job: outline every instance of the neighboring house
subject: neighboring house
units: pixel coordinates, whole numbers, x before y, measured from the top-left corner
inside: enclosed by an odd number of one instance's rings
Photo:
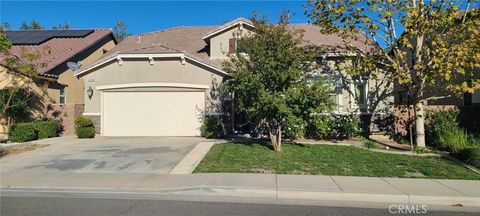
[[[64,134],[72,134],[74,127],[73,125],[74,117],[82,114],[84,107],[84,83],[82,79],[74,76],[74,71],[67,66],[67,62],[71,62],[69,67],[72,67],[72,63],[80,63],[84,65],[90,64],[115,46],[117,42],[110,29],[86,29],[82,30],[23,30],[5,31],[6,37],[12,44],[10,52],[16,56],[20,56],[27,53],[38,54],[39,58],[34,61],[40,65],[37,69],[38,75],[32,83],[29,89],[32,89],[38,97],[34,102],[31,118],[56,117],[60,118],[64,127]],[[2,77],[0,84],[1,89],[9,86],[9,82],[8,75],[5,68],[0,68],[0,76]],[[4,118],[0,128],[0,133],[5,133],[9,130]]]
[[[79,71],[76,76],[85,80],[85,111],[83,115],[92,117],[100,134],[106,136],[200,136],[202,132],[202,122],[205,115],[219,113],[215,106],[217,102],[218,86],[228,75],[222,69],[222,62],[228,60],[230,54],[237,52],[237,43],[241,37],[254,31],[254,26],[249,19],[239,18],[219,26],[203,26],[179,27],[128,37],[98,60]],[[368,103],[367,95],[371,88],[368,79],[351,82],[352,92],[358,92],[359,101],[351,97],[347,90],[339,88],[333,96],[337,102],[336,112],[355,112]],[[304,39],[308,41],[308,46],[335,47],[343,43],[340,37],[333,35],[322,35],[318,27],[308,24],[291,24],[289,28],[304,30]],[[323,73],[334,74],[337,69],[334,64],[343,58],[343,52],[325,52],[321,60],[326,64],[324,71],[318,71],[317,77]],[[360,49],[369,49],[363,42],[353,42]]]
[[[456,94],[446,88],[447,84],[438,79],[434,86],[427,86],[422,93],[426,100],[424,108],[428,117],[428,112],[443,111],[450,111],[455,110],[459,111],[458,119],[461,126],[475,133],[477,133],[480,122],[480,90],[477,90],[472,93]],[[395,93],[394,98],[396,121],[395,129],[397,133],[405,135],[408,134],[409,127],[414,127],[415,115],[415,111],[410,97],[407,92],[409,86],[396,83],[394,90]],[[411,69],[416,61],[413,54],[414,50],[413,48],[403,48],[406,54],[406,61]],[[464,81],[468,78],[459,75],[449,81],[452,82],[459,83]],[[469,69],[474,72],[473,75],[475,79],[480,79],[480,70]],[[416,41],[412,39],[408,40],[412,43],[412,47],[415,47]]]

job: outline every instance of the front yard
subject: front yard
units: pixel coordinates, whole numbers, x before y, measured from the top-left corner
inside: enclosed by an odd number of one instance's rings
[[[248,143],[227,143],[215,145],[204,158],[194,172],[199,173],[265,173],[288,174],[355,176],[384,177],[401,177],[405,178],[412,177],[447,179],[463,179],[480,180],[480,175],[454,162],[438,157],[428,157],[414,156],[390,154],[375,152],[350,146],[316,145],[283,144],[281,153],[275,153],[268,144]]]

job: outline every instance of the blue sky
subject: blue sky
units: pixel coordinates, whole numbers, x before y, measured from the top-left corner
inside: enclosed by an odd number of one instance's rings
[[[276,22],[283,9],[289,9],[293,15],[290,23],[304,23],[308,21],[304,13],[303,5],[306,1],[140,1],[26,1],[6,1],[0,0],[0,22],[10,22],[12,29],[18,29],[22,21],[30,22],[33,18],[38,21],[46,28],[52,28],[52,26],[69,22],[72,28],[111,28],[116,21],[122,21],[127,24],[129,32],[134,34],[152,31],[178,26],[209,25],[219,25],[238,17],[251,17],[253,10],[257,11],[262,15],[267,15],[272,22]]]

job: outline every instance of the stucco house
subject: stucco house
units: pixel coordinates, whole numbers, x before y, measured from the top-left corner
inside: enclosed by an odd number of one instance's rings
[[[37,66],[36,70],[38,75],[33,82],[29,82],[29,89],[33,91],[37,96],[36,100],[32,102],[34,106],[30,118],[56,117],[61,119],[64,129],[63,134],[72,134],[74,130],[73,122],[75,117],[83,113],[84,101],[84,82],[81,78],[74,76],[74,71],[66,64],[79,63],[85,65],[90,64],[99,58],[117,44],[117,40],[110,29],[84,29],[80,30],[13,30],[4,32],[7,38],[12,44],[10,53],[19,57],[27,53],[35,54],[39,56],[34,62]],[[4,67],[0,67],[0,88],[5,88],[12,85],[11,78]],[[8,124],[3,117],[1,121],[0,133],[6,133],[8,130]]]
[[[217,87],[228,75],[222,68],[222,62],[228,60],[230,54],[235,53],[238,40],[245,34],[251,33],[256,28],[249,19],[239,18],[218,26],[199,26],[179,27],[131,36],[125,39],[98,60],[78,71],[75,76],[85,81],[85,110],[83,115],[93,118],[98,133],[105,136],[200,136],[202,132],[202,123],[204,116],[212,112],[216,101]],[[376,87],[367,78],[352,81],[350,85],[352,89],[358,89],[357,93],[360,100],[354,99],[347,89],[339,87],[332,96],[337,103],[336,112],[363,113],[362,109],[368,102],[368,92]],[[342,39],[335,35],[322,35],[318,27],[308,24],[291,24],[288,28],[304,30],[304,38],[310,46],[335,47],[343,43]],[[318,77],[323,73],[333,74],[337,69],[335,63],[346,57],[341,50],[333,50],[318,57],[325,65],[323,70],[318,71]],[[351,41],[360,49],[370,49],[363,42]]]

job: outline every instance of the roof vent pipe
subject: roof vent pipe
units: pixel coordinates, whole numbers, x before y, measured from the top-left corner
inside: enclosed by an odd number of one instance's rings
[[[137,43],[141,43],[141,36],[139,34],[137,37]]]

